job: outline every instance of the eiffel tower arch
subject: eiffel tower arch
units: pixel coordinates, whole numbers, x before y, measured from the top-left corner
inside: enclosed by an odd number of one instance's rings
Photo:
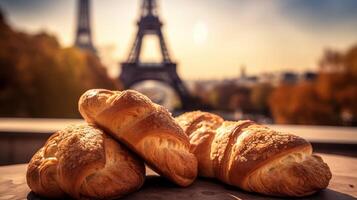
[[[141,9],[140,18],[137,24],[138,28],[134,42],[127,59],[125,62],[121,63],[121,73],[119,77],[125,88],[129,88],[135,84],[147,80],[154,80],[159,81],[168,85],[175,90],[181,100],[182,108],[185,109],[192,108],[193,100],[183,82],[177,74],[176,63],[171,60],[167,46],[165,42],[161,28],[163,24],[158,17],[157,4],[155,0],[143,0]],[[153,35],[158,37],[162,57],[162,61],[157,63],[145,63],[140,61],[141,50],[143,39],[146,35]]]
[[[96,50],[93,44],[92,39],[91,27],[90,18],[90,0],[78,0],[78,7],[77,22],[77,26],[75,40],[75,46],[83,50],[90,51],[88,52],[96,53]]]

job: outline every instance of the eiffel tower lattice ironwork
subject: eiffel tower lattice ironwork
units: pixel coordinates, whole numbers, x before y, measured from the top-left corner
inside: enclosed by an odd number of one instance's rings
[[[180,98],[182,104],[182,108],[184,109],[192,107],[192,99],[187,89],[182,81],[179,77],[176,70],[176,64],[171,60],[167,46],[165,42],[161,28],[163,24],[158,17],[157,4],[155,0],[143,0],[141,9],[140,18],[137,24],[138,25],[138,29],[135,40],[128,57],[126,61],[121,64],[121,73],[119,77],[125,88],[129,88],[136,83],[147,80],[156,80],[167,84],[174,89]],[[146,35],[153,35],[158,37],[159,41],[162,58],[162,61],[157,63],[145,63],[140,61],[140,56],[142,48],[143,39]]]
[[[78,11],[77,26],[75,42],[75,46],[81,49],[94,53],[96,53],[96,50],[93,44],[92,39],[91,27],[90,18],[90,0],[78,0]]]

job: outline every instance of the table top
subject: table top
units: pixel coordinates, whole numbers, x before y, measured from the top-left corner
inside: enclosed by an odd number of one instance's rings
[[[178,187],[161,177],[151,170],[147,168],[147,178],[142,188],[137,192],[128,195],[122,199],[132,200],[133,199],[154,199],[158,200],[163,199],[170,199],[175,200],[184,199],[197,200],[195,199],[245,200],[280,199],[241,191],[241,190],[221,183],[215,180],[209,179],[199,178],[190,186],[186,188],[182,188]],[[325,154],[320,154],[326,163],[330,166],[333,176],[328,188],[313,195],[298,199],[313,200],[317,199],[330,200],[344,200],[357,199],[357,158]],[[31,192],[27,185],[25,176],[27,164],[22,164],[20,165],[13,165],[0,167],[0,200],[29,199],[39,200],[43,199]]]

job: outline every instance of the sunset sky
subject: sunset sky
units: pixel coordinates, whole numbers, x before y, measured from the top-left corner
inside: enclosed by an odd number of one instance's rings
[[[328,47],[340,50],[344,50],[357,42],[357,0],[207,0],[158,0],[160,16],[164,24],[163,30],[173,59],[179,63],[179,72],[184,79],[194,79],[229,78],[239,76],[240,66],[246,65],[248,74],[254,74],[266,72],[277,72],[287,70],[300,71],[317,69],[317,63],[324,49]],[[111,74],[115,75],[119,72],[117,63],[125,60],[132,44],[137,27],[135,23],[138,17],[141,0],[92,0],[92,25],[95,45],[101,53],[103,62],[108,66]],[[13,26],[20,30],[32,33],[44,30],[57,36],[62,45],[69,46],[73,44],[76,20],[76,0],[0,0],[0,6]],[[156,51],[154,40],[148,40],[144,54],[145,59],[151,59],[155,57]]]

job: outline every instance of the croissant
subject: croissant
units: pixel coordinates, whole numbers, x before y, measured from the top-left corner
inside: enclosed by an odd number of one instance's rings
[[[128,146],[132,150],[142,157],[147,164],[155,171],[177,184],[181,186],[187,186],[193,182],[197,175],[197,160],[195,156],[189,152],[189,141],[182,129],[175,121],[169,112],[161,106],[153,103],[150,99],[138,92],[132,90],[120,91],[113,91],[101,89],[93,89],[84,93],[79,100],[79,110],[84,119],[88,122],[96,124],[114,137]]]
[[[312,145],[305,140],[295,135],[284,133],[280,133],[262,125],[260,125],[248,120],[235,122],[225,121],[219,116],[205,112],[196,111],[186,113],[177,117],[176,120],[190,138],[191,150],[196,156],[198,160],[198,172],[200,176],[207,177],[214,177],[227,184],[239,187],[244,190],[254,192],[275,196],[305,196],[327,187],[332,176],[328,165],[317,155],[312,155]]]
[[[144,181],[145,175],[145,170],[144,163],[124,147],[114,140],[95,127],[84,124],[82,125],[73,125],[69,126],[63,130],[57,132],[50,137],[45,144],[32,158],[28,166],[27,173],[27,183],[33,192],[45,197],[54,198],[61,198],[69,195],[76,199],[111,199],[119,197],[136,190],[140,188]]]

